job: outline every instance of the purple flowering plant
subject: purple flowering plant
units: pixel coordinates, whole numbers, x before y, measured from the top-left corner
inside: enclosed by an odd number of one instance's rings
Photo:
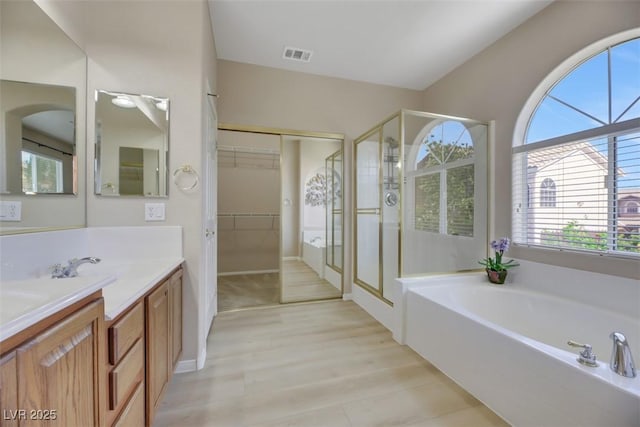
[[[494,249],[495,253],[495,258],[488,257],[479,262],[480,264],[485,266],[487,269],[497,271],[503,271],[509,268],[518,266],[519,264],[512,259],[506,262],[502,261],[503,254],[507,251],[510,245],[510,239],[506,237],[500,238],[502,239],[492,241],[491,244],[492,249]]]

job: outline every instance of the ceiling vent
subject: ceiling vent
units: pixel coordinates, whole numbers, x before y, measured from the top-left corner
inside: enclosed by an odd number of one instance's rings
[[[312,51],[293,47],[288,47],[288,46],[284,48],[283,57],[285,59],[302,62],[306,62],[306,63],[310,62],[311,57],[313,53]]]

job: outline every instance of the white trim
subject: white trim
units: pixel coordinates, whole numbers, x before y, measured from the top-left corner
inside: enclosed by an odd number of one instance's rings
[[[218,273],[217,276],[219,277],[223,276],[242,275],[260,274],[271,273],[275,273],[279,272],[279,269],[271,269],[267,270],[258,270],[244,271],[228,272]]]
[[[345,293],[344,295],[343,293],[342,299],[345,301],[351,301],[353,300],[353,296],[352,293]]]
[[[192,372],[197,370],[197,364],[196,360],[192,359],[188,360],[180,360],[177,364],[174,370],[174,374],[179,374],[188,372]],[[205,352],[206,354],[206,349]]]
[[[393,307],[383,301],[379,298],[368,292],[358,285],[352,283],[352,291],[353,301],[357,304],[384,326],[391,331],[393,331],[394,320],[393,315]]]

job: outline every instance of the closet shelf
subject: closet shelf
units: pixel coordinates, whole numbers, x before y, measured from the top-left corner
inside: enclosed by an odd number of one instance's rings
[[[278,150],[267,149],[254,147],[241,147],[220,145],[217,147],[218,155],[218,165],[221,167],[275,169],[279,169],[280,165],[280,154]]]
[[[280,215],[277,213],[251,213],[243,212],[241,213],[218,213],[218,228],[220,231],[225,230],[229,231],[233,230],[237,231],[260,230],[277,230],[279,227],[279,219]]]

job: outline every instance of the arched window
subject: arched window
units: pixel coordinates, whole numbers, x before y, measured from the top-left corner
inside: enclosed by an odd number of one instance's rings
[[[415,226],[417,230],[460,236],[472,237],[474,232],[474,185],[475,175],[473,142],[470,132],[462,122],[447,119],[435,126],[423,139],[413,165],[415,181]]]
[[[542,182],[540,190],[540,207],[556,207],[556,185],[554,181],[549,178],[545,178]]]
[[[618,220],[620,213],[617,208],[621,195],[640,188],[640,72],[640,38],[633,38],[601,49],[584,58],[559,79],[549,77],[540,87],[546,87],[530,117],[521,117],[528,122],[522,139],[514,140],[513,155],[513,241],[520,244],[604,252],[620,252],[640,254],[639,235],[632,235],[625,231],[623,222]],[[529,193],[539,187],[539,200],[531,202]],[[551,214],[544,208],[561,207]]]
[[[639,205],[637,202],[631,201],[626,203],[626,213],[629,214],[637,214],[639,211]]]

